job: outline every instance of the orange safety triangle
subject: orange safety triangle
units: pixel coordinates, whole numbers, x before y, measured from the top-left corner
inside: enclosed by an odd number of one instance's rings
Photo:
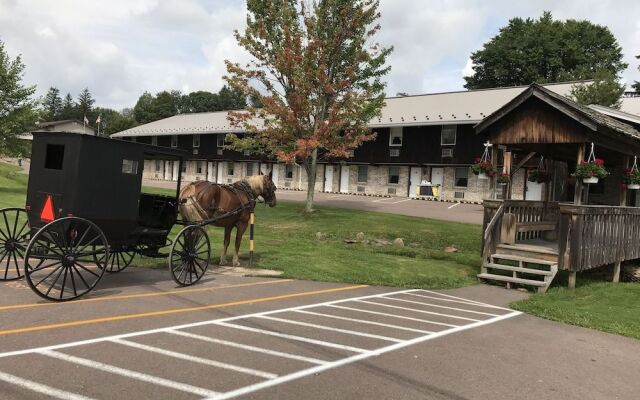
[[[43,208],[41,212],[40,217],[41,221],[46,222],[50,222],[54,220],[55,220],[55,216],[53,200],[51,195],[47,195],[44,204]]]

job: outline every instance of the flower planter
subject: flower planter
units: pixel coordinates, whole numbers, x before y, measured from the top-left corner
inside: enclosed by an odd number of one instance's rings
[[[484,180],[488,179],[488,175],[485,173],[479,173],[478,175],[478,179],[482,179]]]
[[[586,178],[583,178],[583,183],[586,184],[596,184],[599,182],[599,178],[597,177],[590,177]]]
[[[639,190],[640,188],[640,184],[628,184],[627,187],[627,189],[632,190]]]

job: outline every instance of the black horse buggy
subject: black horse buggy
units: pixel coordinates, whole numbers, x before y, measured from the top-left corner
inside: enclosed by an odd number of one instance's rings
[[[72,133],[50,132],[35,132],[25,209],[11,208],[0,210],[0,280],[20,279],[24,276],[31,289],[44,298],[55,301],[73,300],[91,291],[106,272],[113,273],[123,271],[137,254],[149,257],[167,257],[172,276],[176,283],[182,286],[192,285],[200,280],[208,268],[210,256],[209,238],[202,224],[189,224],[178,219],[179,199],[182,165],[186,152],[178,150],[132,142]],[[142,193],[142,172],[145,160],[172,160],[179,165],[175,196]],[[173,240],[169,239],[169,233],[176,224],[184,226]],[[168,249],[169,253],[162,253],[162,249]]]

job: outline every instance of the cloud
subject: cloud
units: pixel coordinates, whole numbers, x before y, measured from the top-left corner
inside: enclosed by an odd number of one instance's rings
[[[157,92],[163,90],[217,90],[224,84],[222,77],[225,73],[224,59],[245,62],[250,58],[236,43],[233,34],[234,29],[243,29],[245,24],[245,3],[241,0],[113,0],[107,1],[69,0],[53,2],[46,0],[0,0],[0,36],[11,55],[22,54],[26,67],[26,80],[31,84],[38,84],[38,94],[44,94],[50,85],[75,95],[88,86],[100,105],[119,108],[132,106],[143,91]],[[631,65],[622,77],[628,82],[640,79],[635,55],[640,53],[640,21],[628,17],[640,14],[640,2],[629,0],[586,0],[521,2],[510,0],[381,0],[382,28],[376,39],[384,45],[392,45],[396,48],[388,60],[393,69],[387,78],[389,95],[399,92],[419,93],[462,89],[463,77],[471,72],[470,54],[479,48],[514,16],[538,18],[544,10],[551,10],[555,17],[586,19],[610,27],[625,51],[625,61]]]

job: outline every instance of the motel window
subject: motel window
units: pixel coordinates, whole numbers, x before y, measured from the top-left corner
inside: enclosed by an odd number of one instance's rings
[[[200,146],[200,135],[193,135],[193,147],[195,148],[199,148]]]
[[[293,166],[291,165],[286,165],[285,168],[285,179],[293,179]]]
[[[390,131],[389,146],[399,147],[402,146],[403,136],[403,134],[402,127],[392,127]]]
[[[390,166],[388,170],[388,183],[391,184],[399,184],[400,167],[396,166]]]
[[[131,137],[131,141],[133,142],[137,142],[137,138],[135,137]]]
[[[364,165],[359,165],[357,168],[357,182],[360,183],[366,183],[368,179],[368,166]]]
[[[455,169],[454,186],[459,187],[467,187],[468,185],[468,178],[469,168],[467,167],[458,167]]]
[[[196,164],[196,173],[198,174],[202,174],[202,163],[201,161],[197,161]]]
[[[178,139],[177,135],[172,135],[171,138],[171,147],[174,148],[178,147]]]
[[[151,139],[151,144],[155,146],[157,146],[157,138],[158,140],[157,136],[152,136]]]
[[[182,164],[182,173],[186,173],[187,171],[187,163],[188,163],[187,161],[183,161]]]
[[[442,125],[441,138],[441,145],[455,145],[456,143],[456,138],[457,126],[455,125],[444,125],[443,127]]]
[[[218,134],[217,137],[217,147],[221,147],[220,148],[224,147],[225,143],[225,135],[223,134]]]
[[[246,176],[250,176],[254,175],[254,167],[253,163],[247,163],[246,166]]]
[[[160,160],[155,160],[155,171],[156,173],[161,172],[162,167],[161,162]]]
[[[227,175],[229,176],[233,176],[234,174],[234,163],[232,162],[228,162],[227,165]]]

